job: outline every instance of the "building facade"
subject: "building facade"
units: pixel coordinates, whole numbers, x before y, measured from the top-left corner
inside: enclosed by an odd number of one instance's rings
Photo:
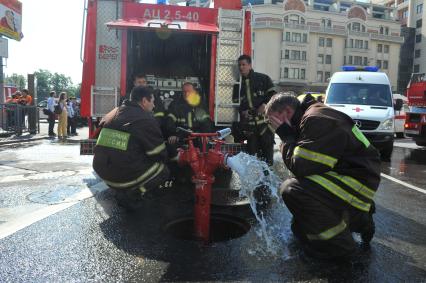
[[[395,20],[396,14],[395,8],[363,2],[331,0],[287,0],[283,2],[270,0],[252,2],[253,22],[253,44],[252,57],[255,70],[268,74],[276,84],[285,89],[290,89],[298,91],[324,91],[332,74],[341,70],[342,65],[371,66],[377,66],[389,76],[393,90],[396,90],[397,84],[400,47],[404,39],[400,35],[400,23]]]

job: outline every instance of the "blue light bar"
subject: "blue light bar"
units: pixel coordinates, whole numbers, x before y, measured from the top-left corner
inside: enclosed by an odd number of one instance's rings
[[[363,71],[372,72],[376,72],[380,69],[376,66],[366,66],[362,67],[350,66],[343,66],[341,67],[342,71]]]

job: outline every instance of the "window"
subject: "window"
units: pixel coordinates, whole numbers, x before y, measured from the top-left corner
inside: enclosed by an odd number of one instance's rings
[[[352,23],[352,30],[355,31],[359,31],[357,32],[361,31],[361,24],[359,23]]]
[[[422,13],[423,9],[423,4],[418,4],[416,8],[416,10],[417,14],[418,14]]]
[[[349,43],[349,47],[352,48],[353,48],[354,44],[353,45],[354,41],[353,39],[350,39]]]
[[[317,63],[322,64],[324,63],[324,55],[322,54],[318,54],[317,61]]]
[[[368,41],[365,41],[364,44],[365,49],[368,49]]]
[[[331,76],[331,73],[329,72],[325,72],[324,78],[325,82],[328,82],[328,80]]]
[[[285,57],[283,58],[288,59],[289,59],[290,50],[285,50]]]
[[[362,59],[364,59],[360,56],[354,56],[354,65],[361,65],[363,64]]]
[[[284,68],[284,78],[288,78],[288,68]]]
[[[319,46],[322,47],[324,46],[324,39],[325,38],[321,37],[319,39]]]
[[[422,35],[421,34],[417,34],[416,37],[416,43],[417,43],[421,42],[422,38]]]
[[[292,33],[292,41],[295,42],[301,42],[301,34],[299,33]]]
[[[422,50],[418,49],[416,50],[415,51],[415,58],[417,58],[421,57],[421,51]]]
[[[289,73],[288,78],[293,79],[299,79],[299,71],[301,71],[297,68],[289,68]]]
[[[363,45],[364,41],[362,40],[355,40],[355,48],[359,49],[363,49]]]
[[[300,75],[300,79],[303,79],[304,81],[305,77],[305,69],[301,69]]]
[[[321,21],[321,26],[324,27],[331,28],[331,20],[329,19],[324,19],[324,17]]]
[[[383,34],[384,32],[384,28],[381,26],[379,30],[379,34]]]
[[[367,57],[363,57],[363,65],[366,66],[368,65],[368,58]]]
[[[383,45],[382,44],[378,44],[377,47],[377,52],[380,52],[381,54],[382,50]]]
[[[416,28],[418,28],[422,27],[422,19],[420,19],[416,21]]]
[[[389,28],[387,27],[385,27],[385,33],[383,34],[388,35],[389,35]]]
[[[353,56],[349,56],[348,63],[349,64],[353,64]]]
[[[305,61],[306,61],[306,51],[302,51],[302,58],[301,59]]]
[[[285,40],[288,41],[290,41],[291,33],[290,32],[286,32]]]
[[[365,105],[383,106],[392,107],[392,94],[389,85],[383,84],[361,83],[331,83],[328,89],[327,96],[327,103],[332,104],[342,104]]]
[[[379,33],[383,35],[389,35],[389,27],[386,27],[380,26]]]
[[[331,64],[331,55],[326,55],[325,59],[325,63],[327,64]]]
[[[419,73],[420,69],[420,65],[416,64],[418,65],[414,65],[413,72],[415,73]]]
[[[301,53],[300,51],[292,50],[291,53],[290,59],[293,60],[300,60],[300,53]]]
[[[389,45],[384,45],[384,50],[383,48],[384,53],[389,53]]]
[[[331,38],[327,38],[326,41],[326,46],[328,47],[332,47],[332,39]]]
[[[346,56],[344,56],[343,62],[344,60],[344,65],[346,65]]]
[[[252,32],[252,41],[255,42],[255,32]]]
[[[382,64],[381,60],[377,60],[376,66],[380,69],[381,67],[382,69]]]
[[[389,61],[385,60],[383,62],[383,69],[388,69],[388,62]]]
[[[323,72],[321,71],[317,71],[317,82],[323,82]]]
[[[307,43],[307,34],[304,33],[303,36],[303,40],[302,41],[303,43]]]

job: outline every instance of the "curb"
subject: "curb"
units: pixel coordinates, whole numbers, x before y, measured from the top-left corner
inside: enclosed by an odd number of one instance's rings
[[[0,142],[0,146],[5,145],[13,144],[18,143],[29,142],[43,140],[45,139],[49,139],[49,137],[38,137],[36,138],[31,138],[19,140],[16,139],[7,141]]]

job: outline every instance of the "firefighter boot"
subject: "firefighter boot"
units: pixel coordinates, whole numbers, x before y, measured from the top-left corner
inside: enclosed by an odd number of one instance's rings
[[[375,233],[375,225],[373,217],[373,215],[375,212],[375,206],[374,202],[373,202],[369,213],[363,215],[363,219],[362,220],[363,226],[360,233],[361,234],[362,244],[363,246],[368,247]]]

